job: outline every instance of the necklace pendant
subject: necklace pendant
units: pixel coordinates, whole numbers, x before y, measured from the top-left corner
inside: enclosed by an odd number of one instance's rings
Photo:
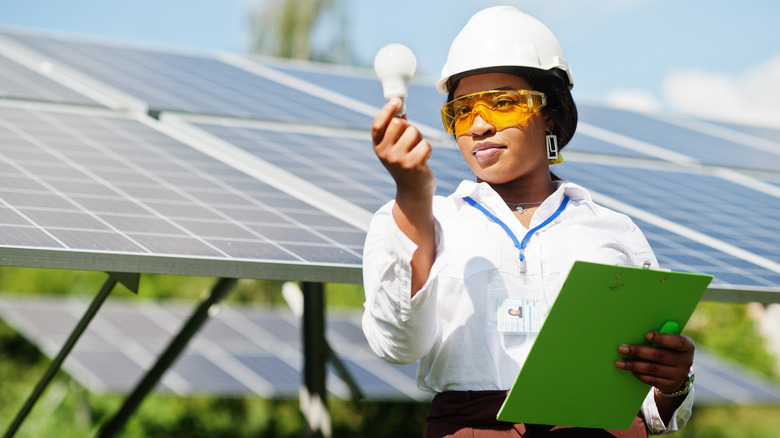
[[[515,209],[517,212],[522,213],[527,209],[521,205],[518,205]]]

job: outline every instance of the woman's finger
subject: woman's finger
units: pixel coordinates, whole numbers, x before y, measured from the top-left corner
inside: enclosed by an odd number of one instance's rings
[[[648,332],[645,337],[650,342],[664,348],[680,352],[685,352],[692,351],[696,348],[694,342],[689,338],[685,336],[672,334],[666,334],[658,332]]]
[[[656,362],[650,362],[639,360],[621,360],[616,361],[616,368],[629,371],[638,379],[645,383],[658,388],[665,392],[674,392],[681,386],[687,377],[690,367],[686,368],[682,367],[661,364]]]
[[[371,132],[373,143],[375,146],[381,143],[384,138],[387,129],[395,114],[400,107],[402,103],[400,99],[390,99],[381,109],[379,113],[375,118],[372,124]]]
[[[396,141],[401,148],[406,152],[410,152],[424,139],[418,129],[411,125],[406,126],[401,135]]]
[[[675,351],[663,348],[657,348],[649,346],[623,345],[619,347],[618,352],[621,354],[643,360],[668,365],[676,366],[690,360],[692,361],[692,356],[688,359],[688,354]]]
[[[684,377],[681,379],[673,379],[652,375],[648,375],[636,373],[632,374],[641,381],[651,386],[655,387],[664,392],[671,393],[676,391],[684,384]]]

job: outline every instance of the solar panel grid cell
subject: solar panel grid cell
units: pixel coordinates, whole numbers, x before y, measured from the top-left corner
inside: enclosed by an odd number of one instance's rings
[[[224,127],[203,124],[198,126],[214,135],[306,180],[326,188],[339,196],[355,203],[359,199],[390,199],[389,193],[394,191],[391,180],[374,155],[370,140],[362,141],[313,135],[246,128]],[[373,181],[371,185],[352,179],[350,175],[361,174],[361,179]],[[358,205],[372,210],[378,203],[364,201]],[[377,193],[377,185],[384,186],[384,193]]]
[[[301,378],[299,370],[291,366],[284,361],[276,357],[270,356],[236,354],[236,358],[243,364],[267,381],[272,383],[278,394],[288,396],[297,392],[300,387]]]
[[[580,129],[572,138],[569,144],[567,144],[561,154],[566,156],[568,152],[580,152],[592,154],[598,154],[610,156],[646,159],[655,159],[650,155],[636,150],[623,147],[612,142],[604,141],[593,137],[583,132],[587,130]]]
[[[394,197],[395,189],[393,180],[376,157],[371,146],[370,140],[356,140],[329,135],[306,134],[298,132],[282,132],[258,128],[198,123],[198,127],[213,135],[263,159],[370,211],[374,211]],[[463,178],[473,178],[464,163],[458,150],[446,147],[437,147],[430,165],[437,177],[437,194],[448,195],[454,190]]]
[[[235,378],[229,373],[212,362],[211,355],[207,356],[200,354],[184,353],[181,359],[174,364],[171,370],[178,374],[193,390],[187,391],[194,393],[224,394],[245,393],[251,392],[245,385]]]
[[[97,387],[106,392],[123,392],[134,384],[144,374],[144,369],[134,362],[127,360],[127,356],[122,353],[109,351],[74,351],[71,356],[75,362],[87,364],[92,363],[99,363],[105,365],[100,367],[90,367],[87,372],[78,374],[82,378],[92,382],[88,387],[92,388]]]
[[[709,120],[706,123],[716,129],[725,128],[727,135],[734,138],[734,133],[746,135],[742,137],[749,144],[755,145],[760,144],[764,149],[768,148],[774,151],[776,155],[780,152],[777,148],[780,143],[780,130],[777,123],[771,124],[764,123],[762,124],[757,124],[749,122],[741,123],[731,123],[724,121]]]
[[[364,367],[360,365],[360,361],[346,360],[345,359],[344,364],[352,377],[361,382],[363,390],[369,391],[373,393],[396,394],[400,394],[400,391],[384,380]],[[366,366],[374,365],[370,363]]]
[[[98,106],[98,103],[46,77],[41,74],[21,65],[5,56],[0,55],[0,97],[14,99],[32,100]]]

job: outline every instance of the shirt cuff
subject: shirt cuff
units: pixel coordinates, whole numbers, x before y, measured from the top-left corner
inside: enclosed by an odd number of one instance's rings
[[[654,388],[651,388],[642,406],[642,412],[649,432],[656,435],[665,434],[676,432],[685,426],[691,416],[694,397],[694,387],[692,386],[685,399],[673,414],[668,424],[664,424],[659,413],[655,403]]]

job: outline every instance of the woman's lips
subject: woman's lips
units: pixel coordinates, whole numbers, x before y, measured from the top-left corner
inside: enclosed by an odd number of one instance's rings
[[[501,145],[490,143],[480,143],[475,146],[472,150],[472,155],[476,157],[479,160],[484,160],[489,159],[497,154],[502,150],[507,148]]]

